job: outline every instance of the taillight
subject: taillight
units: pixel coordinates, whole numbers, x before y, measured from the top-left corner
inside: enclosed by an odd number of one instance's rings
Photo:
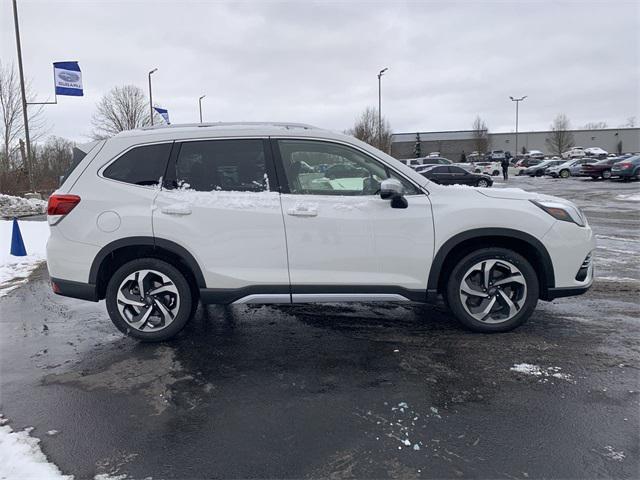
[[[49,197],[48,203],[47,214],[50,216],[61,216],[66,215],[72,211],[80,201],[80,197],[76,195],[60,194],[54,194]]]
[[[631,166],[631,164],[629,163],[621,163],[619,166],[624,169],[632,167]]]

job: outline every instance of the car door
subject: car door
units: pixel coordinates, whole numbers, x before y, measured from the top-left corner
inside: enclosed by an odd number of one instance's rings
[[[448,167],[451,178],[451,183],[456,184],[463,184],[470,185],[475,184],[475,179],[465,170],[459,167],[452,165]]]
[[[176,142],[162,188],[156,198],[153,213],[153,230],[156,238],[177,243],[190,253],[201,267],[207,287],[224,294],[235,291],[282,294],[284,300],[290,300],[285,235],[279,193],[269,187],[277,184],[270,146],[267,139],[250,138],[246,139],[217,139]]]
[[[430,170],[429,178],[435,182],[439,184],[446,185],[450,184],[449,168],[446,166],[437,166]]]
[[[376,294],[376,298],[385,299],[383,295],[406,291],[421,296],[426,292],[427,276],[433,254],[433,232],[430,203],[427,195],[391,168],[357,147],[325,140],[295,139],[284,138],[273,141],[282,193],[281,197],[288,248],[289,269],[293,301],[318,301],[342,298],[334,295],[344,295],[357,299],[362,295]],[[381,199],[379,195],[380,182],[385,178],[397,178],[403,184],[409,208],[391,208],[390,201]],[[314,166],[322,163],[332,165],[323,172]]]

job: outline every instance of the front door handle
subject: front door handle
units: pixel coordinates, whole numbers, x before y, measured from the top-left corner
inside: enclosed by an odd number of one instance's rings
[[[316,207],[304,206],[299,205],[295,207],[287,210],[287,214],[292,216],[309,217],[314,217],[318,215],[318,211]]]

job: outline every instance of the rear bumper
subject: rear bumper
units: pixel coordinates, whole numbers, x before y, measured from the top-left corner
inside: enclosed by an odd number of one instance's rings
[[[51,283],[54,293],[63,296],[96,302],[99,300],[97,294],[96,285],[92,284],[65,280],[55,278],[51,278]]]

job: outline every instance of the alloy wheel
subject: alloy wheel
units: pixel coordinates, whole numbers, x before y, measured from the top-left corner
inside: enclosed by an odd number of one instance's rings
[[[117,298],[117,309],[129,327],[138,331],[151,332],[162,330],[173,322],[178,312],[180,305],[180,298],[177,287],[168,276],[158,271],[146,269],[133,272],[122,281],[118,289]]]
[[[560,176],[563,178],[568,178],[570,176],[570,172],[567,170],[563,170],[560,172]]]
[[[483,187],[488,187],[488,183],[487,180],[482,179],[478,181],[477,186],[480,187],[485,188]]]
[[[524,306],[527,295],[527,283],[522,273],[514,264],[505,260],[490,259],[480,261],[467,270],[462,279],[459,293],[461,302],[466,312],[475,319],[482,322],[496,324],[511,320]]]
[[[604,170],[602,173],[603,180],[604,179],[609,179],[611,176],[611,171],[609,170]]]

